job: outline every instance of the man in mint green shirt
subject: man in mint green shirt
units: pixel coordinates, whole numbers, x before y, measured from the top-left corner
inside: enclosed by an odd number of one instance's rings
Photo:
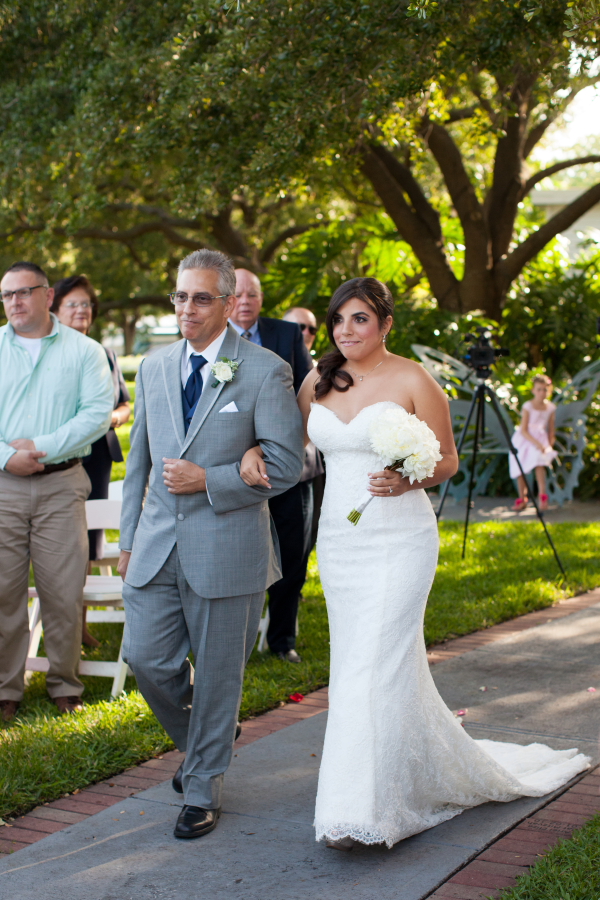
[[[90,453],[91,443],[108,431],[115,397],[106,354],[98,343],[59,323],[49,309],[54,295],[44,271],[33,263],[16,263],[4,274],[0,286],[8,324],[0,328],[0,570],[0,711],[6,722],[14,716],[22,699],[29,634],[27,602],[28,571],[31,562],[40,600],[49,668],[47,675],[48,693],[62,713],[81,709],[82,684],[77,675],[81,638],[82,593],[87,569],[87,531],[84,505],[91,486],[80,459]]]

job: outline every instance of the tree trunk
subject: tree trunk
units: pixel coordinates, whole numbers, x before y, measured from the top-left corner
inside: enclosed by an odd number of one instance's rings
[[[408,169],[399,162],[387,149],[379,145],[375,147],[362,147],[362,169],[402,237],[410,246],[424,269],[440,308],[462,313],[459,283],[450,266],[444,251],[442,237],[433,224],[433,219],[437,219],[437,213],[422,193],[421,189]],[[411,201],[410,205],[405,196],[405,191]],[[424,206],[429,215],[423,213]]]
[[[138,310],[136,309],[129,313],[125,313],[122,318],[122,328],[124,340],[124,355],[128,356],[132,354],[134,348],[136,336],[136,327],[139,316],[138,315]]]
[[[363,145],[359,148],[362,158],[362,170],[403,239],[411,248],[421,265],[440,309],[460,314],[480,309],[489,318],[499,321],[511,285],[525,267],[553,237],[568,227],[600,200],[600,184],[593,186],[518,244],[511,248],[519,202],[526,192],[524,153],[527,119],[526,102],[530,85],[526,84],[514,92],[518,114],[507,119],[503,136],[498,140],[492,185],[484,203],[480,203],[458,147],[445,127],[424,118],[419,130],[439,168],[462,227],[465,246],[465,267],[462,281],[456,277],[447,258],[438,214],[409,168],[382,144]]]

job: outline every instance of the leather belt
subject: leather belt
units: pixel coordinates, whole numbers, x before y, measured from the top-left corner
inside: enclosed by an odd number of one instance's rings
[[[81,458],[73,458],[57,464],[50,464],[45,466],[44,470],[34,474],[43,475],[59,471],[67,470],[82,464]]]

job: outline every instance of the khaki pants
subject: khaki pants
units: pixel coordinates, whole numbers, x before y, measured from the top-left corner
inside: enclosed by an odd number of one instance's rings
[[[24,675],[29,637],[27,594],[30,561],[33,566],[35,581],[40,600],[46,654],[50,662],[46,680],[50,697],[82,695],[83,685],[76,674],[81,653],[82,595],[88,564],[88,544],[84,502],[90,493],[90,481],[83,467],[79,465],[67,470],[46,474],[21,477],[0,470],[0,699],[21,700],[24,692]]]

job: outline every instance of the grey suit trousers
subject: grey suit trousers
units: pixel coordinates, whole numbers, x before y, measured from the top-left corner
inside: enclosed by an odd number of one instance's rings
[[[123,592],[126,614],[124,657],[134,672],[140,690],[159,721],[180,750],[186,751],[183,779],[185,804],[213,809],[221,806],[223,776],[230,763],[243,684],[244,669],[255,643],[266,592],[216,599],[206,599],[195,593],[183,575],[176,544],[161,570],[143,587],[137,588],[125,583]],[[192,651],[196,665],[191,665],[187,655]]]

